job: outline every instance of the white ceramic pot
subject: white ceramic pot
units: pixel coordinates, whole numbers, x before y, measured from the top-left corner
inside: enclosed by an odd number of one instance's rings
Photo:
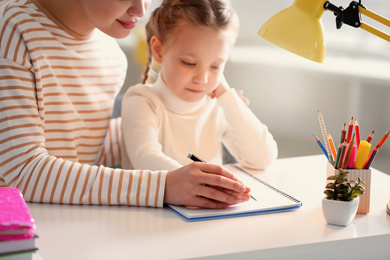
[[[323,197],[322,203],[322,207],[324,216],[328,224],[343,226],[348,226],[353,220],[356,214],[359,205],[360,197],[356,197],[353,201],[342,201],[330,200]]]

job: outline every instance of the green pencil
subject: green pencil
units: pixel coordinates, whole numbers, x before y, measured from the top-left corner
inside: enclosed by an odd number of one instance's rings
[[[340,143],[338,147],[336,159],[334,166],[335,169],[337,169],[338,164],[340,157],[342,148],[342,144]]]

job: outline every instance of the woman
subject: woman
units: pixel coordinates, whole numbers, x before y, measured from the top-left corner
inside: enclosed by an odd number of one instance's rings
[[[200,163],[193,163],[174,171],[123,170],[106,167],[120,163],[121,119],[111,119],[114,99],[123,83],[127,64],[124,55],[113,38],[125,38],[150,5],[150,0],[77,0],[61,1],[39,0],[5,0],[0,3],[2,18],[0,26],[1,41],[0,50],[0,186],[10,186],[20,188],[27,201],[78,204],[118,204],[161,207],[165,203],[215,208],[223,208],[249,199],[249,188],[242,184],[227,170],[219,166]]]

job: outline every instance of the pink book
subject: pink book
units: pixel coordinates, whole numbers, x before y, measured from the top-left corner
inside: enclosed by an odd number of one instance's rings
[[[17,240],[30,238],[34,236],[35,223],[30,213],[26,203],[21,192],[15,188],[5,187],[0,189],[0,241],[11,240]]]

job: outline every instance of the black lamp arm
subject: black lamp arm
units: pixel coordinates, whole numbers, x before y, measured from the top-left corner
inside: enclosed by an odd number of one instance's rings
[[[345,9],[342,7],[338,7],[329,2],[330,1],[325,2],[323,6],[325,10],[331,11],[335,14],[336,18],[336,26],[339,30],[344,23],[351,26],[356,28],[360,28],[381,38],[385,40],[390,42],[390,35],[374,27],[362,22],[361,15],[362,14],[373,19],[378,22],[389,27],[390,27],[390,20],[371,11],[366,8],[361,4],[361,0],[358,1],[360,2],[352,1],[349,6]]]
[[[342,7],[338,7],[328,1],[324,3],[324,9],[327,10],[331,11],[335,14],[336,18],[336,26],[339,30],[344,23],[353,27],[357,28],[361,26],[361,15],[359,11],[359,6],[363,8],[365,8],[361,3],[361,2],[352,1],[349,6],[345,9]]]

